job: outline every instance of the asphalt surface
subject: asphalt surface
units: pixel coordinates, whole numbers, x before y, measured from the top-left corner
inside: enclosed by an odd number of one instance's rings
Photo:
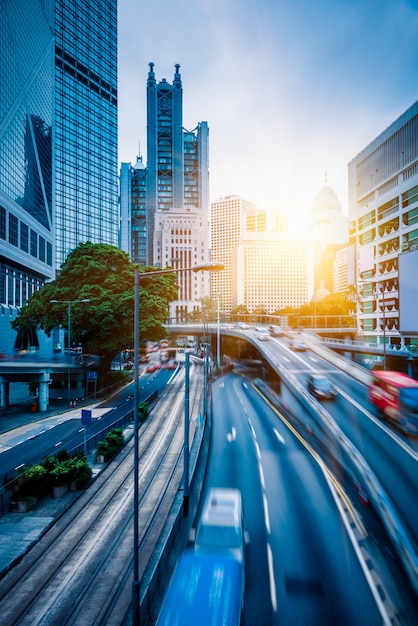
[[[4,510],[0,488],[0,594],[1,592],[1,579],[7,572],[38,540],[74,502],[81,495],[83,491],[69,492],[60,498],[49,497],[41,500],[29,511],[24,513]],[[10,389],[10,407],[2,408],[0,414],[0,451],[13,445],[15,441],[32,437],[37,430],[44,430],[47,422],[52,425],[80,414],[81,407],[69,410],[65,401],[61,400],[53,401],[46,412],[41,413],[32,411],[33,397],[29,395],[26,384],[11,384]],[[95,463],[94,452],[88,455],[88,461],[93,471],[93,480],[105,466]],[[88,405],[83,404],[83,408],[95,409],[96,403]]]

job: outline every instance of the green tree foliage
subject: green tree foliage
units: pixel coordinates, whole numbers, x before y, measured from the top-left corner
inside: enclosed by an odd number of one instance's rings
[[[71,341],[82,344],[83,352],[102,356],[100,370],[107,371],[115,355],[120,351],[133,346],[134,306],[134,279],[135,265],[131,263],[128,255],[114,246],[87,242],[74,249],[63,264],[60,273],[56,279],[34,294],[27,304],[11,324],[16,331],[26,332],[35,327],[40,327],[49,335],[54,328],[59,326],[68,327],[68,307],[65,301],[88,299],[90,302],[76,302],[71,305]],[[143,344],[149,339],[156,340],[165,336],[165,329],[161,326],[167,319],[169,302],[177,298],[176,274],[172,273],[140,280],[140,339]],[[142,268],[141,273],[152,270],[156,268]],[[52,300],[64,301],[63,303],[51,303]]]

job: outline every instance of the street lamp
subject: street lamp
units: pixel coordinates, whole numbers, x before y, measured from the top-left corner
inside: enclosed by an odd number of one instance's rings
[[[50,302],[52,304],[68,304],[68,327],[67,331],[68,353],[68,373],[67,377],[68,395],[68,405],[71,406],[71,354],[71,305],[75,303],[87,303],[91,301],[88,299],[66,300],[59,300],[51,299]]]
[[[135,269],[134,282],[134,552],[132,592],[132,626],[139,626],[140,622],[139,603],[140,599],[139,578],[139,512],[138,508],[139,500],[139,442],[138,438],[139,432],[139,308],[140,304],[139,291],[139,284],[141,279],[145,279],[166,274],[176,274],[191,271],[195,272],[202,271],[216,272],[224,270],[224,265],[214,262],[210,262],[185,268],[153,270],[149,272],[140,273],[138,269]],[[189,453],[188,430],[188,393],[189,383],[187,379],[188,375],[188,366],[186,372],[185,418],[184,439],[184,462],[185,466],[184,477],[184,502],[185,512],[188,507],[188,463]]]
[[[218,373],[219,373],[221,365],[220,364],[220,302],[219,295],[216,296],[217,300],[217,363]]]

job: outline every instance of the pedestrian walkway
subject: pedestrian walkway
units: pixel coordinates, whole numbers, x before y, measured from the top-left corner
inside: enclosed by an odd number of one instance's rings
[[[48,497],[39,501],[34,508],[24,513],[13,511],[0,511],[0,579],[42,536],[84,491],[69,492],[60,498]],[[17,445],[22,441],[36,437],[42,432],[57,425],[68,419],[81,419],[81,408],[76,408],[57,414],[52,409],[46,413],[21,413],[2,418],[2,427],[9,426],[7,430],[0,435],[0,454],[6,450]],[[89,454],[87,460],[93,472],[93,480],[106,465],[96,463],[94,452]],[[99,417],[110,410],[109,408],[99,408],[96,404],[83,407],[91,409],[93,418]],[[35,420],[27,421],[35,416]]]

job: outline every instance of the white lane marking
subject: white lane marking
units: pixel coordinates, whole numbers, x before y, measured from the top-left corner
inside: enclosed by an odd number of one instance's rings
[[[261,455],[259,445],[257,441],[254,442],[254,443],[256,450],[256,454],[259,461],[261,460]]]
[[[272,607],[274,612],[277,612],[277,600],[276,587],[274,577],[274,572],[273,557],[271,547],[269,543],[267,543],[267,550],[268,566],[269,572],[270,592]]]
[[[258,464],[259,470],[260,478],[263,490],[265,490],[265,484],[264,473],[263,468],[261,463]]]
[[[263,501],[264,513],[266,529],[269,535],[270,533],[271,535],[271,530],[269,514],[268,503],[265,493],[263,495]]]
[[[227,436],[228,443],[229,442],[237,440],[236,439],[236,428],[234,427],[232,427],[230,434],[228,431]]]
[[[252,435],[255,440],[257,439],[256,434],[251,421],[249,418],[248,421],[252,434]]]
[[[276,429],[274,427],[273,431],[275,434],[280,443],[285,444],[285,441],[283,437],[280,432]]]

